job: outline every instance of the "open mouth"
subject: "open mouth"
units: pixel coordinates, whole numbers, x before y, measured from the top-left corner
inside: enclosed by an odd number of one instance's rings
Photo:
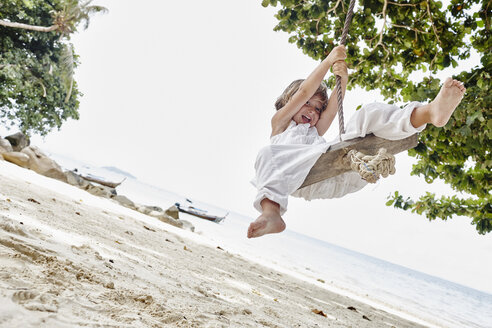
[[[312,119],[308,116],[304,115],[302,115],[303,124],[304,123],[310,123]]]

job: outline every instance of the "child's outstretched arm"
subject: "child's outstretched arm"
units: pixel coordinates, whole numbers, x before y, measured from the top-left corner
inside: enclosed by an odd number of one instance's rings
[[[336,46],[330,53],[301,84],[298,90],[287,103],[284,107],[277,111],[273,117],[271,122],[272,126],[272,136],[282,133],[288,126],[293,117],[300,109],[314,94],[320,85],[328,71],[335,62],[342,61],[346,58],[346,51],[345,46]]]
[[[319,120],[316,125],[317,130],[319,135],[322,136],[324,135],[332,123],[337,113],[338,106],[336,86],[332,92],[330,96],[328,104],[326,109],[321,115]],[[333,64],[333,73],[341,77],[341,81],[342,99],[343,101],[348,80],[348,73],[347,66],[345,61],[338,61]]]

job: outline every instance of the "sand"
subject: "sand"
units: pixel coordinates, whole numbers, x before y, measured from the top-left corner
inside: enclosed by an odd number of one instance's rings
[[[421,327],[415,323],[349,298],[248,260],[206,240],[199,235],[170,226],[153,218],[120,206],[110,200],[93,196],[84,191],[58,181],[47,178],[5,162],[0,162],[0,305],[0,327]]]

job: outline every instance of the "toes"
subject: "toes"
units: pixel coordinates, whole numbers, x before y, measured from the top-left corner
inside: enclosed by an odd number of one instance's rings
[[[260,236],[259,235],[258,230],[258,228],[255,228],[250,226],[249,230],[248,228],[247,238],[251,238]]]
[[[258,230],[264,226],[264,222],[256,222],[256,221],[251,223],[248,229],[247,236],[249,238],[254,237],[257,233]]]
[[[450,77],[448,77],[445,81],[443,85],[447,87],[451,87],[454,83],[454,80]]]
[[[466,90],[463,83],[460,81],[456,80],[452,80],[451,84],[446,86],[451,87],[457,87],[460,91],[460,92],[464,93]],[[448,77],[448,80],[444,83],[447,83],[449,79]]]

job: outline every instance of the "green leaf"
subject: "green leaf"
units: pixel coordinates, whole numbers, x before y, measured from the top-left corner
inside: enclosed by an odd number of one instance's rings
[[[477,118],[481,118],[483,119],[482,113],[480,111],[476,111],[476,112],[467,117],[466,123],[468,126],[472,124]]]
[[[35,8],[34,7],[33,1],[31,0],[23,0],[24,5],[28,8],[31,9]]]

